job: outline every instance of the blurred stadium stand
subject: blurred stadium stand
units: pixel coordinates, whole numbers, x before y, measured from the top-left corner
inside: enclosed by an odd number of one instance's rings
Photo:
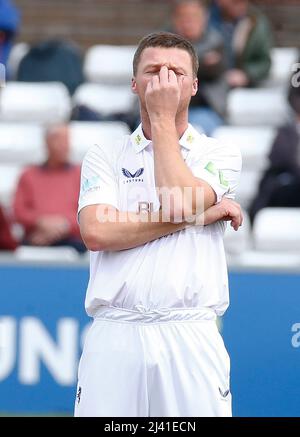
[[[135,45],[140,38],[154,29],[165,28],[168,21],[169,7],[171,0],[88,0],[75,2],[70,0],[43,0],[42,8],[40,0],[15,0],[16,5],[22,10],[22,28],[18,41],[32,42],[55,35],[59,37],[66,37],[76,42],[84,49],[97,44],[130,45]],[[275,47],[296,47],[300,44],[298,36],[300,26],[298,9],[299,5],[298,0],[254,0],[259,5],[269,18],[272,24],[275,35]]]
[[[62,83],[28,83],[8,82],[1,94],[0,127],[0,148],[1,174],[0,201],[9,209],[18,176],[26,164],[42,162],[45,158],[43,133],[46,124],[69,120],[73,108],[83,104],[103,117],[126,113],[132,108],[134,97],[129,87],[132,71],[132,59],[136,45],[140,37],[154,29],[165,28],[168,21],[169,2],[138,0],[126,1],[126,9],[122,0],[88,0],[84,9],[81,2],[75,3],[68,0],[44,0],[42,9],[38,0],[16,0],[23,14],[23,24],[17,43],[11,53],[9,63],[13,78],[22,57],[28,50],[28,44],[55,36],[73,40],[85,51],[84,62],[85,83],[79,86],[72,99]],[[291,65],[297,61],[299,41],[296,36],[300,26],[299,21],[295,18],[298,7],[294,1],[283,2],[263,0],[257,1],[272,23],[275,35],[275,46],[272,50],[272,68],[270,76],[258,89],[235,89],[228,94],[228,125],[215,130],[214,136],[224,143],[233,142],[240,146],[243,158],[243,169],[237,199],[246,210],[254,196],[263,171],[266,167],[268,154],[278,126],[288,120],[289,110],[286,100],[286,90],[291,72]],[[71,161],[80,163],[89,146],[95,143],[104,141],[113,144],[117,138],[129,132],[128,126],[120,122],[71,122]],[[256,250],[250,226],[246,217],[243,230],[236,235],[230,230],[225,243],[229,253]]]

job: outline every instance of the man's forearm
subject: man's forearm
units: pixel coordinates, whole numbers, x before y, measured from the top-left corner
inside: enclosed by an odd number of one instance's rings
[[[183,188],[196,186],[196,179],[185,163],[182,157],[175,123],[167,122],[164,123],[164,119],[151,124],[151,131],[154,148],[155,175],[156,185],[160,187],[166,187],[170,188],[177,187]]]
[[[212,196],[208,196],[205,187],[205,183],[195,177],[184,161],[182,156],[175,124],[171,122],[161,120],[155,123],[152,123],[151,128],[152,137],[154,148],[154,154],[155,176],[156,185],[159,189],[163,188],[171,191],[173,199],[180,200],[171,206],[175,209],[175,215],[182,213],[184,218],[194,214],[198,214],[210,207],[216,199]]]
[[[116,251],[133,248],[142,245],[159,238],[184,229],[188,223],[183,222],[175,224],[163,221],[162,215],[161,211],[156,213],[142,213],[138,214],[127,212],[116,211],[111,211],[111,216],[109,220],[107,214],[102,215],[98,213],[97,219],[85,229],[84,220],[81,226],[81,233],[87,247],[93,251]]]
[[[129,212],[119,212],[114,208],[105,206],[100,212],[96,205],[91,209],[81,212],[80,219],[80,228],[83,239],[88,249],[95,251],[116,251],[133,248],[184,229],[189,225],[208,225],[221,220],[231,220],[236,231],[242,222],[242,215],[239,205],[232,201],[224,198],[220,203],[209,208],[202,214],[195,216],[189,221],[176,224],[163,221],[163,219],[161,211],[153,213],[142,213],[138,214]]]

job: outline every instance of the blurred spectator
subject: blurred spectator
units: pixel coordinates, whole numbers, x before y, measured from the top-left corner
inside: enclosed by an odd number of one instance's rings
[[[272,45],[271,30],[267,18],[255,7],[251,4],[249,0],[214,0],[211,7],[210,20],[210,25],[222,34],[225,45],[226,52],[227,76],[227,81],[230,87],[238,87],[255,86],[269,75],[271,64],[270,50]]]
[[[17,73],[17,80],[28,82],[36,82],[59,81],[66,85],[71,95],[73,94],[76,89],[84,80],[81,54],[75,45],[59,40],[50,40],[35,44],[23,58],[20,63]]]
[[[172,23],[171,32],[178,34],[189,40],[194,46],[199,58],[199,68],[198,75],[199,87],[197,95],[192,98],[190,106],[189,117],[189,121],[196,127],[200,127],[207,135],[211,135],[215,129],[224,123],[223,118],[225,114],[226,102],[227,86],[223,76],[225,63],[224,56],[224,48],[222,37],[216,30],[208,28],[208,11],[203,1],[199,0],[180,0],[175,2],[171,15]]]
[[[20,22],[20,18],[19,13],[17,9],[13,4],[11,0],[0,0],[0,63],[6,65],[10,51],[12,46],[13,40],[18,30]]]
[[[10,224],[1,207],[0,205],[0,250],[6,250],[8,251],[15,250],[17,246],[17,243],[14,238],[11,232],[10,225]]]
[[[32,166],[25,170],[18,183],[14,204],[15,218],[25,229],[25,238],[23,244],[38,246],[56,246],[66,245],[74,247],[80,252],[84,251],[85,247],[82,242],[77,221],[77,206],[80,183],[80,167],[69,163],[70,142],[69,137],[69,128],[65,126],[56,126],[49,129],[46,135],[46,141],[48,153],[48,160],[40,166]]]
[[[300,207],[300,87],[294,87],[291,85],[288,98],[291,107],[294,113],[294,119],[289,123],[280,128],[278,132],[269,156],[269,166],[261,180],[257,195],[253,201],[249,210],[250,216],[252,223],[257,212],[264,207]]]

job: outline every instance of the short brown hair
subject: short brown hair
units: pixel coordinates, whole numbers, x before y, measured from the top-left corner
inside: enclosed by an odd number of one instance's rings
[[[153,47],[172,48],[178,48],[184,50],[189,53],[192,61],[192,64],[194,77],[197,77],[198,67],[199,69],[199,63],[197,55],[193,46],[188,40],[179,35],[168,32],[159,32],[155,33],[152,33],[146,36],[140,41],[134,56],[133,61],[133,73],[135,77],[142,52],[147,48]]]

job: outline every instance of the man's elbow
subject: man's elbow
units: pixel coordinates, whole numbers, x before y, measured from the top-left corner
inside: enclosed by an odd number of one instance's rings
[[[94,229],[84,230],[81,229],[81,236],[85,245],[88,250],[93,251],[103,251],[108,250],[108,242],[106,238],[104,238],[104,236],[102,232],[96,232]]]

